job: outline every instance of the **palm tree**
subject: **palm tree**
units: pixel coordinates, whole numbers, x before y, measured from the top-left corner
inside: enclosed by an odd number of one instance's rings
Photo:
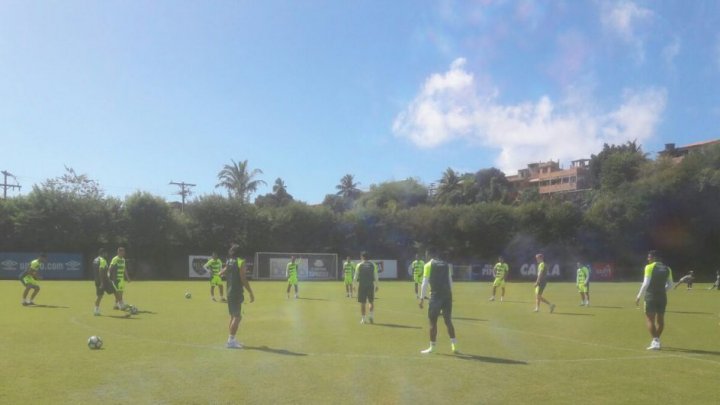
[[[339,191],[335,194],[347,199],[354,200],[361,192],[357,187],[360,183],[354,182],[354,176],[350,174],[347,174],[341,178],[340,183],[336,187]]]
[[[263,174],[262,170],[253,168],[252,172],[248,172],[248,161],[236,162],[232,160],[232,164],[226,164],[218,174],[219,183],[215,186],[216,188],[223,187],[227,189],[228,193],[228,197],[239,199],[244,202],[249,202],[250,196],[257,190],[258,186],[267,184],[262,180],[252,180],[259,174]]]
[[[462,177],[451,168],[447,168],[439,182],[436,194],[436,197],[440,202],[453,204],[458,202],[458,198],[462,196]]]
[[[287,190],[286,186],[284,182],[281,178],[277,178],[274,183],[272,191],[277,195],[282,194],[287,194]]]

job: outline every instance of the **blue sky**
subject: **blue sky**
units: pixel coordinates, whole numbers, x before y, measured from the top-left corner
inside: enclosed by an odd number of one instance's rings
[[[258,192],[269,193],[275,178],[282,177],[295,199],[318,204],[348,172],[365,188],[377,183],[414,177],[427,184],[438,180],[447,166],[463,172],[496,166],[510,174],[533,161],[559,160],[563,165],[598,152],[604,144],[638,140],[652,156],[667,143],[684,144],[720,138],[720,2],[714,1],[385,1],[2,1],[0,5],[0,169],[15,173],[25,193],[42,180],[63,175],[65,165],[98,181],[108,195],[123,197],[139,189],[176,201],[171,181],[195,182],[194,196],[222,192],[214,187],[223,164],[248,159],[251,168],[260,168],[268,185]]]

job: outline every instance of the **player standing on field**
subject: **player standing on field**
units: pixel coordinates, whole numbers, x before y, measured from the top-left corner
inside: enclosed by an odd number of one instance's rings
[[[123,300],[123,296],[126,283],[131,282],[126,268],[125,251],[125,247],[118,247],[116,256],[111,261],[109,271],[110,280],[115,291],[116,304],[115,304],[114,309],[125,309],[125,304]]]
[[[225,302],[226,300],[224,296],[222,281],[220,274],[219,276],[222,266],[222,261],[218,257],[217,252],[212,252],[212,258],[208,260],[204,266],[205,270],[211,272],[210,287],[211,297],[212,301],[216,301],[215,295],[214,291],[216,286],[218,287],[221,301]]]
[[[709,288],[709,290],[716,289],[719,291],[720,291],[720,270],[716,271],[716,280],[714,284]]]
[[[105,293],[110,294],[115,293],[108,276],[108,263],[105,257],[107,253],[103,247],[98,250],[98,256],[94,259],[92,264],[95,282],[96,292],[96,298],[94,312],[94,316],[100,316],[100,303]]]
[[[652,340],[648,350],[660,350],[661,346],[660,341],[660,337],[664,329],[664,315],[667,303],[667,292],[671,288],[673,281],[672,272],[670,268],[662,262],[661,257],[657,251],[649,251],[647,257],[648,264],[645,266],[643,283],[636,297],[636,307],[644,294],[645,306],[646,324],[649,332],[652,336]]]
[[[353,280],[354,266],[349,256],[347,256],[343,267],[344,271],[344,282],[346,293],[346,297],[351,298],[353,297]]]
[[[378,269],[376,264],[367,260],[365,252],[361,252],[361,262],[357,264],[353,281],[358,283],[357,290],[358,301],[360,304],[361,316],[361,324],[370,323],[374,323],[374,293],[378,291],[379,287]],[[369,316],[366,320],[366,303],[369,303]]]
[[[495,265],[493,269],[494,280],[493,285],[492,295],[488,301],[494,301],[497,287],[501,287],[501,297],[500,299],[501,303],[504,299],[505,291],[505,280],[509,270],[508,264],[504,262],[504,258],[501,256],[499,256],[498,261]]]
[[[692,287],[694,279],[694,273],[693,271],[689,271],[685,276],[681,277],[679,281],[674,285],[674,289],[676,289],[680,284],[685,283],[687,284],[687,291],[693,290],[692,289]]]
[[[244,301],[244,290],[247,290],[250,295],[250,303],[254,302],[254,294],[247,279],[246,273],[245,260],[238,257],[239,245],[233,243],[228,252],[228,258],[225,267],[220,271],[220,276],[225,275],[227,284],[227,297],[228,309],[230,317],[229,330],[229,336],[226,345],[227,348],[242,348],[243,344],[236,340],[236,336],[242,316],[241,313],[242,304]]]
[[[20,274],[19,278],[24,287],[22,305],[26,306],[30,305],[34,305],[34,299],[40,291],[40,287],[37,281],[40,277],[38,273],[42,265],[47,262],[47,256],[45,253],[41,253],[37,259],[31,261],[27,268]],[[29,300],[27,298],[28,293],[32,288],[33,292]]]
[[[419,258],[418,254],[415,255],[415,260],[411,263],[411,267],[413,271],[414,287],[415,292],[416,296],[416,299],[420,298],[419,292],[419,288],[422,283],[424,267],[425,266],[425,262]]]
[[[294,286],[295,298],[298,299],[298,262],[297,264],[295,256],[291,256],[290,262],[286,265],[286,275],[288,282],[287,291],[286,291],[288,300],[290,295],[291,286]]]
[[[580,306],[589,306],[589,293],[588,289],[589,279],[589,268],[578,261],[577,266],[576,283],[581,297],[581,301]]]
[[[547,283],[547,272],[546,267],[544,261],[544,254],[539,253],[535,256],[538,264],[537,269],[537,278],[535,284],[536,305],[533,312],[539,312],[540,301],[549,305],[550,309],[550,314],[554,312],[556,305],[551,303],[543,297],[544,288],[545,290]]]
[[[437,323],[438,317],[442,314],[451,342],[451,349],[453,353],[458,353],[455,331],[452,321],[452,272],[449,265],[437,257],[437,255],[433,255],[433,258],[425,265],[419,305],[422,310],[425,295],[429,284],[431,291],[431,295],[428,306],[428,315],[430,327],[430,348],[421,351],[422,354],[429,354],[434,352],[436,344],[437,334]]]

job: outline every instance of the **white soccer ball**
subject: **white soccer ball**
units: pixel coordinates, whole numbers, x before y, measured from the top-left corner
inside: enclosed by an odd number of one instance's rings
[[[190,299],[192,296],[190,292],[186,292],[185,294],[185,298],[188,299]]]
[[[139,311],[138,308],[132,305],[130,305],[128,309],[129,311],[132,315],[137,315]]]
[[[87,343],[89,348],[94,350],[99,349],[102,347],[103,343],[102,339],[98,336],[92,336],[88,339]]]

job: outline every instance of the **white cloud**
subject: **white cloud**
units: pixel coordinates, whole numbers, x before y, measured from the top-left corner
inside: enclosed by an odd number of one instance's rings
[[[614,2],[604,1],[601,4],[601,21],[605,29],[616,35],[623,41],[634,49],[634,57],[638,63],[643,63],[645,55],[643,35],[641,31],[641,26],[652,19],[654,13],[650,10],[640,6],[629,0],[622,0]]]
[[[675,36],[671,42],[663,48],[662,53],[662,57],[667,67],[674,69],[674,61],[680,51],[681,47],[681,43],[679,37]]]
[[[597,111],[590,100],[578,100],[578,94],[574,93],[572,102],[555,103],[546,95],[537,100],[508,105],[499,102],[499,92],[495,89],[479,90],[473,75],[465,69],[465,60],[461,58],[454,61],[446,73],[430,75],[414,100],[396,118],[393,124],[393,131],[396,136],[407,139],[422,148],[431,148],[457,140],[499,149],[499,153],[495,160],[495,165],[506,172],[512,172],[530,163],[552,159],[568,162],[573,159],[586,158],[600,150],[603,143],[623,143],[630,140],[642,141],[651,137],[660,120],[665,107],[667,95],[664,89],[625,90],[621,105],[606,111]]]

